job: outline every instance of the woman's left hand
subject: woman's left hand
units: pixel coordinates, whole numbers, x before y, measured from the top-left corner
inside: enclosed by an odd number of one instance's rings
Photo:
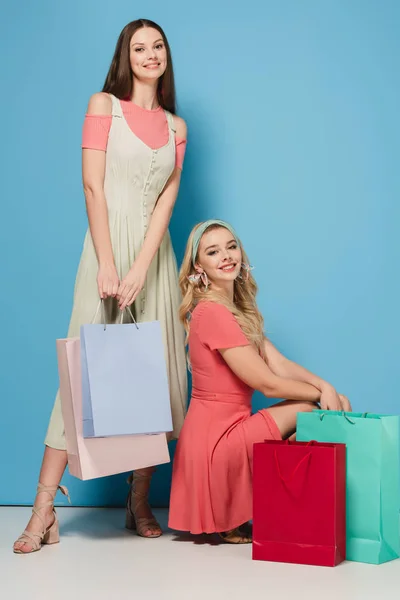
[[[325,383],[321,389],[320,405],[322,410],[339,411],[343,410],[342,405],[339,394],[338,394],[333,386]]]
[[[120,283],[117,295],[120,309],[125,311],[125,308],[133,303],[138,295],[143,289],[147,273],[147,270],[135,263],[134,264],[128,273]]]

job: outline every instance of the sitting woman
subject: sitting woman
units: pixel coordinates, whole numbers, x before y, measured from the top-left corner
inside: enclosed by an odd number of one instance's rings
[[[310,411],[319,403],[323,409],[351,411],[347,398],[338,394],[331,385],[284,357],[264,335],[262,318],[255,300],[257,288],[240,241],[232,227],[221,221],[208,221],[195,227],[189,239],[180,275],[180,284],[183,296],[180,314],[188,335],[189,355],[193,378],[193,388],[190,406],[176,450],[173,473],[169,525],[172,529],[196,534],[217,532],[228,543],[246,543],[251,541],[250,534],[240,527],[252,519],[252,466],[253,444],[268,439],[277,440],[288,438],[295,433],[297,412]],[[251,415],[251,400],[254,389],[262,392],[266,397],[286,400]]]

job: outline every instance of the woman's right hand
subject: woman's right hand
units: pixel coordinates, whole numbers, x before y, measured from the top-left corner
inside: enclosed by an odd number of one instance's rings
[[[116,268],[114,264],[108,264],[106,265],[100,265],[98,270],[97,281],[99,295],[101,299],[105,299],[108,297],[116,297],[120,283],[118,275]]]
[[[322,388],[321,393],[320,401],[321,409],[323,410],[338,411],[342,411],[343,409],[339,394],[336,391],[334,387],[330,385],[327,385]]]
[[[352,412],[352,407],[349,400],[348,399],[345,395],[341,394],[339,394],[340,402],[341,400],[342,410],[344,410],[346,412]]]

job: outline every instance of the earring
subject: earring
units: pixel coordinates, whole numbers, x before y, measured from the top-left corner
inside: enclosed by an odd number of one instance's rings
[[[200,281],[201,275],[200,273],[196,273],[196,274],[189,275],[187,278],[189,282],[190,282],[195,285],[198,285],[199,281]]]
[[[200,279],[203,284],[205,289],[204,291],[207,291],[209,286],[209,282],[207,274],[203,271],[202,273],[197,273],[187,276],[188,281],[192,283],[194,285],[199,285]]]
[[[238,277],[243,280],[248,281],[250,273],[254,268],[254,267],[247,263],[242,263],[241,267],[245,272],[245,276],[242,275],[242,273],[239,273]]]
[[[207,276],[206,272],[203,271],[201,274],[201,280],[204,286],[206,292],[208,290],[209,284],[208,276]]]

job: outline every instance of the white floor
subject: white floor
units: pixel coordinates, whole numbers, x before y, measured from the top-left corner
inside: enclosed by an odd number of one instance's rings
[[[208,538],[179,537],[168,531],[161,538],[154,540],[141,539],[124,529],[124,511],[119,509],[58,508],[62,532],[61,543],[43,548],[40,552],[27,556],[12,554],[12,543],[24,527],[30,514],[29,508],[0,507],[0,599],[5,600],[18,600],[24,598],[31,600],[126,600],[131,598],[143,600],[195,600],[199,599],[240,600],[276,599],[327,600],[368,599],[394,600],[400,597],[400,560],[379,566],[345,563],[335,568],[324,568],[257,562],[251,561],[251,546],[236,546],[217,544]],[[167,516],[166,511],[155,511],[161,523],[165,527]]]

